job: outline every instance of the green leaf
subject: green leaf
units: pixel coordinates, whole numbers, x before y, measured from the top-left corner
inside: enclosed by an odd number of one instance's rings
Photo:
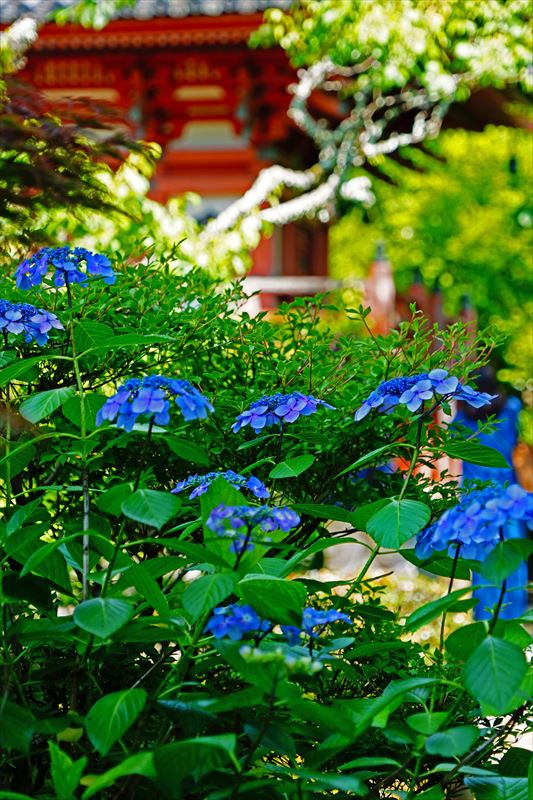
[[[337,767],[341,771],[351,769],[383,767],[400,767],[400,762],[387,757],[378,757],[366,756],[354,759]]]
[[[418,501],[410,500],[398,500],[390,499],[386,505],[369,519],[366,530],[376,543],[383,547],[390,548],[398,548],[405,542],[425,527],[430,518],[430,510],[428,506]]]
[[[98,497],[95,504],[100,510],[119,518],[122,514],[122,504],[126,498],[133,494],[132,484],[128,483],[122,483],[111,487]]]
[[[236,738],[233,734],[223,734],[206,737],[200,737],[162,746],[156,749],[154,753],[154,762],[158,783],[170,798],[181,798],[181,782],[186,777],[191,777],[196,780],[229,762],[238,767],[235,754]]]
[[[33,735],[36,729],[36,721],[32,713],[27,709],[9,701],[5,701],[1,706],[0,719],[0,743],[3,747],[12,748],[28,755],[31,743]]]
[[[514,572],[533,553],[533,541],[522,539],[510,539],[499,543],[480,564],[479,571],[484,578],[493,583],[500,584]]]
[[[125,577],[126,583],[132,584],[148,603],[157,612],[159,616],[167,618],[170,614],[170,611],[167,600],[158,584],[146,568],[145,563],[133,563],[125,573]]]
[[[322,504],[309,504],[297,504],[291,505],[291,508],[300,514],[308,515],[310,517],[329,521],[332,520],[344,522],[352,524],[353,513],[345,509],[337,506]]]
[[[80,354],[91,348],[103,345],[107,346],[114,337],[113,329],[102,323],[90,320],[84,320],[75,324],[74,331],[74,339],[77,352]]]
[[[479,730],[474,726],[462,726],[447,729],[441,732],[435,733],[428,738],[425,743],[425,748],[428,753],[445,757],[460,756],[467,752],[479,737]]]
[[[437,553],[426,559],[421,559],[416,556],[414,548],[403,548],[400,553],[406,560],[413,564],[418,568],[427,572],[441,576],[448,577],[454,574],[457,579],[466,580],[470,580],[471,574],[471,562],[460,559],[455,562],[453,558],[441,553]]]
[[[464,661],[470,656],[487,635],[487,630],[485,625],[481,622],[475,622],[454,630],[447,638],[445,644],[446,650],[455,658]]]
[[[152,780],[156,778],[152,752],[141,752],[127,758],[119,764],[100,775],[96,776],[91,776],[91,782],[89,787],[82,796],[82,800],[88,800],[102,790],[112,785],[118,778],[134,774],[142,776]]]
[[[183,595],[182,601],[184,609],[190,614],[195,621],[208,612],[229,596],[233,592],[236,582],[237,575],[230,573],[215,573],[210,575],[206,575],[193,581],[188,586]]]
[[[418,733],[428,736],[434,733],[445,723],[449,716],[448,712],[422,712],[420,713],[413,714],[406,718],[407,725],[413,730]]]
[[[21,359],[0,370],[0,386],[4,386],[14,380],[17,380],[22,378],[42,361],[50,360],[46,355],[25,359]]]
[[[454,605],[457,600],[467,592],[471,591],[471,587],[465,587],[456,590],[441,598],[423,605],[407,617],[405,624],[404,629],[411,632],[416,630],[430,622]]]
[[[144,344],[154,344],[162,342],[173,342],[176,340],[171,336],[160,334],[157,335],[153,334],[140,335],[142,334],[129,333],[131,334],[116,335],[104,343],[92,346],[84,351],[83,355],[87,355],[99,352],[109,352],[126,347],[134,347]]]
[[[103,395],[95,393],[85,393],[84,398],[85,422],[87,432],[95,431],[96,427],[96,416],[97,412],[102,406],[106,399]],[[81,429],[81,403],[79,395],[77,395],[68,399],[62,406],[62,412],[65,417],[77,427]]]
[[[133,613],[133,609],[130,603],[124,600],[105,598],[95,598],[85,601],[76,607],[73,617],[76,624],[82,629],[103,639],[107,638],[120,629],[129,620]]]
[[[309,454],[303,454],[303,455],[292,457],[285,460],[274,466],[268,475],[272,479],[283,479],[297,477],[308,469],[313,464],[315,457]]]
[[[75,793],[80,781],[81,776],[87,763],[87,756],[74,761],[62,750],[50,740],[48,743],[51,761],[51,775],[55,793],[57,800],[73,800]]]
[[[503,455],[497,450],[472,441],[450,441],[443,446],[442,451],[447,455],[453,458],[460,459],[467,462],[488,467],[501,468],[509,468],[509,464]]]
[[[92,706],[87,715],[85,725],[88,738],[100,755],[105,756],[115,743],[136,720],[144,707],[148,695],[144,689],[137,688],[112,693],[101,698]]]
[[[31,423],[36,423],[53,413],[57,409],[69,398],[73,395],[75,390],[73,386],[69,386],[45,391],[31,396],[22,403],[19,410],[21,415]]]
[[[488,635],[478,646],[466,663],[464,669],[464,678],[465,686],[472,696],[482,703],[489,705],[496,714],[503,714],[507,712],[513,697],[519,689],[528,669],[526,660],[522,651],[515,645]]]
[[[493,777],[470,777],[464,779],[464,783],[473,793],[477,800],[528,800],[528,778],[519,778],[495,776]]]
[[[266,575],[256,575],[250,574],[238,583],[238,590],[245,602],[253,607],[262,618],[283,624],[300,624],[304,605],[307,598],[307,593],[303,584]]]
[[[521,747],[512,747],[507,750],[499,762],[499,772],[507,777],[528,777],[530,766],[533,772],[533,754],[532,750]]]
[[[172,494],[148,489],[140,489],[133,493],[123,501],[121,507],[123,512],[127,517],[160,530],[171,518],[175,516],[181,505],[180,500]]]
[[[208,453],[196,444],[180,438],[166,434],[157,435],[157,438],[161,439],[177,456],[185,461],[204,466],[209,466],[210,460]]]
[[[337,478],[349,472],[356,470],[370,462],[386,452],[399,447],[408,447],[413,449],[413,445],[406,443],[396,443],[392,444],[388,444],[375,449],[364,455],[358,459],[335,476]]]

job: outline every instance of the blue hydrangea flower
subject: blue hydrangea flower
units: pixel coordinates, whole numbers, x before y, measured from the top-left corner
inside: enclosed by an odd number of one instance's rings
[[[352,620],[345,614],[334,609],[324,610],[315,609],[312,607],[307,607],[303,610],[301,627],[293,626],[282,626],[282,631],[286,637],[289,644],[293,645],[299,643],[303,633],[310,638],[316,638],[324,629],[326,625],[340,621],[352,624]]]
[[[310,395],[305,395],[299,392],[294,392],[288,395],[280,394],[265,396],[251,404],[249,409],[239,414],[231,429],[235,434],[242,428],[248,425],[257,433],[267,426],[295,422],[299,416],[307,416],[316,412],[319,406],[334,410],[334,407],[325,402]]]
[[[111,421],[117,419],[116,425],[128,431],[132,430],[139,417],[151,418],[158,425],[167,425],[170,418],[170,401],[174,400],[186,421],[197,419],[205,419],[214,409],[210,402],[194,387],[186,380],[168,378],[158,375],[127,380],[114,395],[108,398],[97,414],[96,421],[98,426],[106,420]]]
[[[299,524],[300,518],[296,512],[286,507],[279,508],[267,506],[228,506],[221,504],[212,510],[206,522],[207,527],[218,535],[225,536],[228,532],[247,530],[257,527],[267,533],[278,529],[284,532],[288,532]]]
[[[41,346],[47,343],[49,334],[52,329],[62,330],[63,326],[55,314],[29,304],[19,303],[13,303],[6,300],[0,300],[0,329],[7,334],[24,334],[26,343],[34,340]]]
[[[231,470],[226,471],[210,472],[204,475],[194,474],[179,482],[171,492],[176,494],[192,488],[189,499],[193,499],[205,493],[212,482],[221,477],[227,481],[235,488],[239,490],[243,488],[247,488],[259,499],[267,499],[270,494],[268,490],[258,478],[253,476],[246,477]]]
[[[381,412],[390,413],[397,405],[404,405],[412,412],[418,411],[426,401],[431,401],[433,404],[452,399],[461,400],[476,408],[489,404],[494,400],[496,396],[477,391],[468,385],[464,386],[460,384],[457,378],[449,375],[445,369],[435,369],[427,373],[421,373],[413,376],[399,377],[381,383],[368,397],[356,411],[354,417],[355,421],[360,421],[369,414],[372,410],[377,409]]]
[[[114,284],[116,277],[109,260],[106,256],[94,253],[84,248],[63,246],[55,248],[46,247],[41,249],[36,253],[23,261],[18,267],[15,273],[17,287],[21,289],[28,289],[41,284],[44,278],[51,269],[53,272],[53,282],[56,287],[77,283],[87,285],[87,276],[101,276],[106,284]]]
[[[524,521],[531,525],[533,521],[533,494],[527,492],[516,483],[506,487],[501,486],[472,491],[456,506],[448,510],[434,523],[419,534],[415,550],[416,555],[422,559],[428,558],[435,552],[447,550],[448,554],[453,557],[459,544],[461,557],[482,561],[486,556],[500,541],[500,532],[512,520]]]
[[[270,622],[261,619],[252,607],[248,605],[231,604],[227,606],[215,608],[212,616],[205,627],[205,631],[210,632],[216,639],[225,638],[229,638],[233,640],[238,640],[242,639],[244,635],[252,633],[260,633],[268,630],[272,627]]]

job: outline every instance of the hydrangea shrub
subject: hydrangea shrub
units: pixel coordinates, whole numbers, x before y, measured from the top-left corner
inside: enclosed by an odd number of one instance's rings
[[[513,729],[528,725],[527,618],[506,620],[505,580],[530,549],[526,540],[506,539],[507,520],[528,524],[533,516],[531,496],[518,486],[464,486],[446,474],[430,480],[420,466],[434,464],[447,452],[501,467],[500,454],[467,439],[452,423],[437,425],[436,413],[458,399],[479,407],[491,401],[468,383],[469,373],[489,355],[491,344],[458,324],[434,337],[419,315],[378,342],[360,334],[367,311],[334,308],[319,296],[283,305],[276,323],[243,313],[240,286],[213,286],[203,274],[176,275],[163,263],[111,263],[105,256],[63,247],[30,255],[5,282],[0,314],[4,343],[0,364],[5,419],[0,474],[4,518],[1,530],[3,691],[0,707],[0,796],[21,798],[150,798],[310,800],[319,797],[439,797],[481,778],[495,792],[525,791],[528,769],[523,752],[508,740]],[[371,565],[381,552],[400,554],[429,573],[449,577],[449,593],[409,614],[390,608]],[[473,569],[502,591],[489,619],[445,634],[446,612],[472,606],[467,588],[453,586]],[[306,568],[325,551],[348,542],[365,553],[364,566],[345,583],[311,578]],[[440,646],[420,645],[412,634],[431,621],[443,625]],[[333,534],[331,521],[345,527]]]

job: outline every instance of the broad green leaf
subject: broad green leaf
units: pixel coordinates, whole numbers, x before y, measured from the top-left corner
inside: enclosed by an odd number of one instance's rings
[[[303,584],[297,582],[265,575],[256,575],[250,574],[238,583],[238,590],[245,602],[253,607],[262,618],[283,624],[301,624],[301,616],[307,596],[306,590]]]
[[[0,460],[0,479],[5,480],[7,476],[7,465],[9,461],[9,473],[11,479],[23,472],[33,460],[37,451],[33,445],[35,440],[31,439],[15,446],[11,446],[10,453]]]
[[[406,718],[407,725],[413,730],[418,733],[428,736],[439,730],[445,723],[450,715],[446,712],[422,712],[420,713],[412,714]]]
[[[337,478],[345,474],[358,469],[375,459],[386,452],[399,447],[407,447],[413,449],[413,445],[406,443],[398,443],[396,442],[392,444],[388,444],[375,449],[364,455],[347,467],[336,476]]]
[[[312,504],[295,504],[290,507],[298,513],[306,515],[311,517],[328,521],[331,520],[340,521],[352,524],[353,520],[353,513],[339,506],[320,504]]]
[[[128,483],[122,483],[111,487],[98,497],[95,504],[100,510],[119,518],[122,514],[122,504],[126,498],[133,494],[132,484]]]
[[[404,629],[411,632],[416,630],[430,622],[456,603],[457,600],[467,592],[471,591],[471,587],[464,587],[454,591],[443,597],[425,604],[410,614],[406,620]]]
[[[50,415],[64,403],[69,398],[73,395],[75,390],[73,386],[69,386],[45,391],[31,396],[22,403],[19,409],[21,415],[31,423],[36,423]]]
[[[480,564],[479,571],[484,578],[493,583],[500,584],[514,572],[533,553],[533,541],[522,539],[510,539],[499,543]]]
[[[87,715],[85,725],[88,738],[100,755],[105,756],[115,743],[136,720],[144,707],[148,695],[144,689],[137,688],[112,693],[101,698],[92,706]]]
[[[84,320],[75,324],[74,333],[74,339],[78,355],[91,348],[109,344],[114,337],[113,329],[102,323],[91,320]]]
[[[146,568],[145,563],[133,563],[125,573],[125,578],[126,582],[134,586],[139,593],[156,612],[162,617],[170,616],[170,612],[167,600],[161,589],[156,581]]]
[[[383,547],[390,548],[398,548],[405,542],[425,527],[430,518],[430,510],[428,506],[418,501],[410,500],[398,500],[390,499],[387,504],[368,520],[366,530],[376,543]]]
[[[531,800],[528,791],[529,778],[520,778],[495,776],[493,777],[469,777],[464,779],[464,783],[472,792],[477,800]]]
[[[154,781],[156,776],[153,760],[153,752],[141,752],[127,758],[119,764],[100,775],[96,776],[86,776],[92,778],[89,787],[82,796],[82,800],[87,800],[97,794],[102,790],[112,785],[118,778],[134,774],[143,776]]]
[[[170,798],[181,798],[181,785],[184,778],[189,776],[197,780],[212,771],[226,764],[232,764],[237,767],[235,752],[236,744],[236,737],[232,734],[221,734],[212,736],[196,738],[162,746],[156,749],[153,755],[158,784]]]
[[[341,771],[351,769],[360,769],[382,767],[399,767],[401,763],[388,757],[370,756],[364,756],[352,760],[337,767]]]
[[[467,462],[488,467],[501,468],[508,468],[509,464],[503,455],[497,450],[472,441],[450,441],[443,446],[442,451],[447,455],[453,458],[460,459]]]
[[[92,346],[84,351],[83,355],[94,354],[100,352],[107,353],[125,347],[134,347],[144,344],[156,344],[162,342],[171,342],[175,341],[173,337],[162,334],[158,335],[154,334],[148,334],[144,335],[140,334],[130,333],[128,334],[116,335],[106,342]]]
[[[233,592],[236,582],[237,576],[233,573],[215,573],[210,575],[206,575],[195,580],[190,583],[184,593],[182,599],[183,607],[192,617],[195,621],[208,612],[228,597]]]
[[[531,767],[533,772],[533,750],[522,747],[512,747],[507,750],[499,762],[499,773],[509,777],[528,777],[529,768]]]
[[[162,440],[177,456],[185,461],[193,463],[202,466],[209,466],[210,460],[208,453],[202,448],[196,444],[181,438],[166,434],[155,437]]]
[[[120,629],[129,620],[133,613],[133,607],[128,601],[124,600],[105,598],[95,598],[85,601],[76,607],[73,617],[76,624],[82,629],[103,639],[107,638]]]
[[[479,730],[474,726],[466,726],[456,727],[435,733],[428,738],[425,743],[425,748],[428,753],[445,757],[460,756],[467,752],[477,740],[479,736]]]
[[[270,479],[283,479],[297,477],[308,469],[314,463],[315,457],[309,454],[303,454],[295,457],[288,458],[273,467],[269,474]]]
[[[95,393],[85,393],[84,398],[85,421],[86,431],[89,432],[96,430],[96,416],[97,412],[104,403],[106,399],[103,395]],[[77,395],[68,399],[62,406],[62,412],[65,417],[77,427],[81,429],[81,403],[79,395]]]
[[[29,373],[33,368],[43,361],[50,360],[48,356],[42,355],[44,356],[33,357],[26,359],[21,359],[0,370],[0,386],[4,386],[14,380],[19,380]]]
[[[17,357],[18,355],[16,351],[2,350],[4,351],[0,351],[0,368],[2,368],[13,362]]]
[[[147,489],[140,489],[133,493],[122,502],[121,507],[124,514],[131,519],[160,530],[171,518],[175,516],[181,505],[180,501],[175,495],[165,492]]]
[[[33,735],[36,729],[36,721],[33,715],[30,711],[23,707],[10,701],[6,701],[1,704],[0,723],[0,743],[3,747],[15,749],[28,755]]]
[[[207,491],[201,495],[200,500],[201,516],[204,524],[212,510],[221,504],[230,505],[243,505],[243,495],[222,477],[218,477],[212,482]],[[211,536],[213,534],[207,531]]]
[[[447,638],[445,644],[446,650],[454,657],[465,662],[487,635],[487,630],[485,625],[481,622],[475,622],[454,630]]]
[[[418,559],[413,548],[403,548],[400,552],[405,559],[416,566],[420,569],[430,573],[450,578],[453,573],[457,579],[466,580],[470,580],[471,574],[471,563],[462,559],[458,559],[455,563],[454,559],[442,553],[437,553],[426,559]]]
[[[75,761],[55,744],[49,740],[48,744],[51,762],[51,775],[55,793],[57,800],[72,800],[79,785],[81,776],[87,763],[87,757],[82,757]]]
[[[467,689],[473,697],[493,708],[496,714],[503,714],[507,712],[511,701],[520,688],[528,669],[526,660],[522,651],[515,645],[488,635],[478,646],[466,663],[464,669],[464,681]]]

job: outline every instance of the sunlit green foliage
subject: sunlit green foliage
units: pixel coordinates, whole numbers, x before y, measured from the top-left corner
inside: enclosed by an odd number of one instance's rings
[[[451,316],[459,314],[462,298],[466,295],[478,313],[481,326],[491,325],[511,338],[501,351],[506,365],[500,377],[523,389],[528,378],[533,357],[530,323],[533,306],[531,299],[533,267],[532,233],[533,217],[530,188],[533,177],[529,134],[521,131],[498,128],[481,133],[446,131],[431,148],[442,160],[438,161],[419,152],[411,152],[412,161],[423,171],[410,171],[389,162],[387,172],[398,184],[376,183],[376,205],[365,215],[358,208],[345,215],[331,230],[331,261],[334,277],[364,277],[372,260],[376,242],[384,239],[400,291],[406,291],[418,270],[429,289],[441,287],[446,312]]]

